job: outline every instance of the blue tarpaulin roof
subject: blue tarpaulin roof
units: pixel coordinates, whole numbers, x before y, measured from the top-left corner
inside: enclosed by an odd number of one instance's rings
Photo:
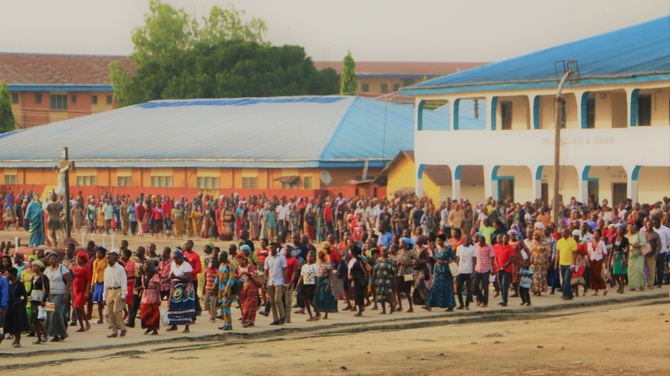
[[[619,30],[507,60],[418,83],[402,90],[403,94],[417,95],[430,93],[481,90],[511,89],[531,86],[540,87],[557,84],[554,63],[561,60],[578,60],[579,72],[583,84],[596,83],[605,83],[609,80],[616,80],[636,78],[638,80],[666,80],[670,78],[670,15],[662,18]]]
[[[393,104],[358,97],[336,96],[319,97],[305,96],[298,97],[180,100],[155,101],[5,134],[0,137],[0,167],[52,167],[54,160],[59,160],[63,146],[69,147],[70,157],[82,167],[360,167],[368,160],[370,167],[382,167],[401,150],[413,148],[414,110],[412,106]],[[444,120],[444,115],[428,110],[424,122],[430,123]]]

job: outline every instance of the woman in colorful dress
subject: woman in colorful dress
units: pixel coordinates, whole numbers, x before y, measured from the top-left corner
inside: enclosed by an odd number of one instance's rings
[[[127,249],[122,252],[120,257],[125,269],[127,277],[127,294],[125,298],[126,309],[124,310],[126,313],[130,312],[131,308],[133,305],[133,292],[135,283],[136,275],[136,266],[135,262],[130,260],[132,256],[132,252]]]
[[[434,258],[436,262],[434,267],[433,284],[426,300],[426,304],[423,308],[429,311],[434,307],[447,308],[447,312],[453,311],[454,307],[456,306],[454,292],[454,279],[452,275],[448,264],[456,261],[456,256],[452,250],[450,245],[446,245],[446,235],[440,234],[437,238],[437,247],[434,253]]]
[[[195,317],[195,293],[191,279],[191,274],[193,269],[189,263],[184,261],[183,251],[178,248],[172,252],[171,274],[170,272],[171,285],[170,296],[168,307],[168,316],[170,323],[170,327],[165,331],[176,331],[179,325],[185,325],[184,333],[189,333],[189,326]]]
[[[45,307],[47,299],[50,293],[49,279],[44,276],[45,266],[42,261],[36,260],[32,262],[32,270],[34,274],[32,282],[32,288],[30,293],[31,311],[31,320],[33,323],[37,340],[32,344],[40,344],[47,341],[47,332],[45,326],[46,314],[43,318],[39,314],[39,307]]]
[[[160,293],[161,281],[160,276],[157,272],[155,262],[147,259],[142,265],[143,272],[141,279],[142,293],[140,309],[141,327],[145,330],[144,334],[157,335],[160,324],[160,306],[161,300]]]
[[[413,305],[411,293],[411,289],[414,283],[414,274],[413,261],[417,258],[417,254],[415,250],[413,241],[410,238],[404,237],[399,240],[399,246],[397,255],[395,259],[397,264],[396,291],[396,296],[398,304],[398,310],[402,311],[402,294],[405,294],[409,305],[408,313],[413,312]]]
[[[623,294],[624,292],[625,279],[628,273],[628,257],[629,243],[628,239],[625,235],[626,231],[623,227],[619,227],[616,232],[616,236],[613,240],[612,247],[613,251],[610,260],[612,275],[619,287],[617,293]]]
[[[318,272],[316,279],[316,293],[314,299],[314,303],[320,312],[324,313],[323,319],[328,319],[328,313],[338,311],[337,304],[333,292],[333,278],[337,279],[333,272],[333,265],[330,261],[327,249],[324,247],[319,251],[317,260]]]
[[[73,306],[76,310],[77,320],[80,324],[80,328],[76,332],[82,332],[90,330],[90,324],[87,316],[85,313],[85,307],[88,301],[90,291],[90,287],[92,279],[92,271],[88,261],[88,254],[85,252],[78,252],[76,255],[76,264],[70,269],[74,277],[73,284]]]
[[[644,256],[641,252],[642,247],[647,243],[644,235],[640,234],[635,223],[628,224],[628,233],[626,236],[630,244],[628,262],[628,284],[631,292],[640,289],[640,291],[644,291],[646,284],[646,280],[644,272],[644,263],[645,265]]]
[[[547,252],[545,248],[544,235],[540,230],[533,231],[533,238],[529,246],[531,254],[530,258],[531,268],[533,272],[532,291],[534,295],[541,296],[541,293],[547,289],[547,265],[548,261],[547,256]]]
[[[381,253],[381,257],[376,262],[374,266],[374,271],[373,278],[375,286],[376,298],[377,302],[381,304],[382,310],[379,314],[386,314],[386,303],[390,304],[390,310],[389,314],[393,313],[395,309],[395,299],[393,287],[394,283],[394,277],[396,274],[396,268],[395,261],[389,258],[389,252],[388,248],[384,248]]]
[[[587,245],[588,255],[590,267],[590,288],[594,290],[594,296],[597,296],[599,290],[604,290],[603,295],[607,295],[607,285],[604,277],[603,276],[604,271],[603,268],[608,255],[607,246],[602,238],[600,230],[595,230],[593,234],[593,240],[588,242]]]
[[[250,228],[249,231],[251,241],[255,240],[259,238],[260,229],[259,214],[259,209],[257,205],[252,205],[248,213],[248,216]]]
[[[224,324],[220,329],[227,331],[232,330],[232,324],[231,307],[232,303],[235,299],[235,294],[233,294],[233,287],[236,276],[235,268],[228,259],[228,254],[226,251],[222,251],[219,255],[220,266],[214,284],[217,290],[217,299],[221,306],[221,311]]]
[[[235,258],[238,264],[237,271],[237,275],[241,277],[244,281],[243,287],[239,299],[242,317],[242,326],[246,328],[254,326],[258,307],[259,288],[255,283],[253,279],[257,274],[257,269],[255,265],[249,263],[247,258],[242,251],[235,256]]]
[[[7,270],[7,281],[9,285],[7,305],[4,314],[4,322],[3,331],[4,335],[9,334],[13,335],[14,339],[11,345],[15,348],[21,347],[20,341],[21,337],[21,333],[29,331],[28,318],[26,312],[26,308],[25,304],[28,295],[23,284],[17,277],[18,271],[12,267]]]
[[[197,236],[202,224],[202,220],[199,206],[197,204],[193,204],[191,208],[189,219],[191,224],[190,225],[189,236]]]

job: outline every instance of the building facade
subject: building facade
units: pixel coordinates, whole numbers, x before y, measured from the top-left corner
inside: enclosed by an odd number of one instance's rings
[[[670,59],[670,16],[644,24],[556,47],[528,55],[424,82],[405,89],[403,93],[416,96],[415,137],[416,193],[423,196],[425,171],[427,165],[447,165],[453,181],[450,187],[452,197],[479,200],[490,197],[521,202],[540,199],[549,204],[554,193],[554,146],[557,109],[561,133],[559,191],[565,201],[572,197],[582,202],[608,200],[611,206],[630,198],[634,201],[655,202],[670,194]],[[481,101],[485,109],[485,129],[460,129],[459,124],[459,103],[473,100]],[[449,129],[426,128],[423,121],[424,107],[432,101],[447,101],[452,107]],[[556,106],[557,76],[564,74],[561,67],[556,74],[555,62],[572,58],[578,62],[578,71],[571,75],[571,80],[579,80],[565,86],[560,103]],[[462,172],[465,167],[478,169],[484,183],[475,188],[462,184]]]
[[[365,97],[372,98],[398,91],[402,88],[433,78],[477,67],[487,63],[480,62],[363,62],[356,62],[356,74],[358,81],[358,95]],[[342,61],[336,62],[314,61],[316,69],[332,68],[341,75],[343,65]]]
[[[113,61],[119,61],[125,65],[130,65],[126,57],[114,56],[72,55],[0,53],[0,82],[5,82],[9,88],[12,104],[12,109],[18,129],[27,128],[106,111],[117,108],[109,75],[108,65]]]

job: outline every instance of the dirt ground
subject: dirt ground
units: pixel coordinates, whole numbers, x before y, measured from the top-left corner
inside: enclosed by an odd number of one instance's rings
[[[90,374],[94,371],[118,375],[183,374],[204,375],[225,372],[248,375],[295,375],[309,370],[308,374],[341,375],[442,375],[451,374],[553,375],[670,374],[670,307],[667,303],[644,306],[635,305],[626,307],[607,306],[557,313],[555,317],[543,319],[454,325],[393,331],[377,331],[343,335],[330,335],[308,338],[286,336],[279,339],[250,339],[237,344],[213,343],[178,347],[161,344],[137,346],[135,354],[102,357],[95,353],[82,353],[80,361],[30,368],[32,374],[47,373],[53,375]],[[3,375],[26,373],[26,368],[13,371],[2,371]],[[77,355],[64,353],[63,358]],[[30,360],[39,361],[38,354]]]

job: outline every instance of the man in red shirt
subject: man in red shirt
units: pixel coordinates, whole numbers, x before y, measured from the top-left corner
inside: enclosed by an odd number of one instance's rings
[[[497,244],[493,246],[493,248],[495,255],[495,265],[501,290],[502,302],[498,304],[506,307],[508,302],[509,286],[512,274],[513,265],[515,260],[515,248],[509,244],[510,236],[506,234],[504,235],[498,235]]]
[[[202,311],[202,310],[198,294],[198,276],[202,271],[202,266],[200,257],[197,253],[193,251],[193,246],[194,244],[192,240],[187,240],[182,246],[184,253],[184,259],[191,265],[192,269],[191,276],[192,282],[195,292],[196,312],[196,316],[200,316]]]
[[[292,255],[293,247],[291,244],[287,244],[285,247],[286,254],[285,255],[287,266],[287,275],[286,284],[292,288],[287,288],[284,292],[284,299],[286,323],[290,323],[292,304],[292,293],[294,288],[297,283],[297,279],[294,284],[294,279],[295,274],[298,269],[299,265],[298,259]]]
[[[325,207],[323,213],[323,218],[324,222],[326,225],[327,233],[329,234],[333,234],[334,232],[333,225],[333,221],[332,208],[331,204],[328,200],[325,204]],[[335,243],[330,243],[333,244]]]

